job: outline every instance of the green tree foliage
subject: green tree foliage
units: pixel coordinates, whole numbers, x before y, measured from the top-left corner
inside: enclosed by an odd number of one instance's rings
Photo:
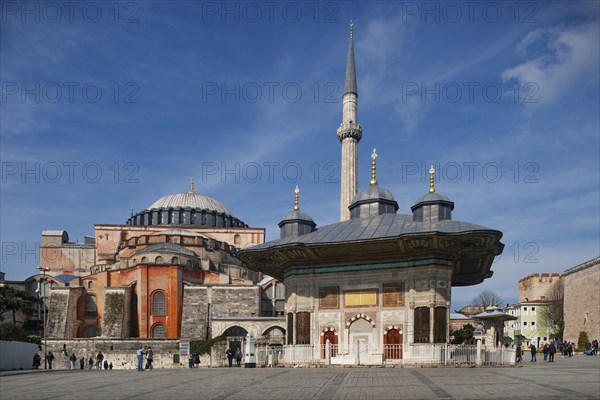
[[[27,331],[21,327],[14,324],[10,322],[2,322],[0,325],[0,340],[9,341],[31,342],[32,343],[40,344],[40,337],[29,337]]]
[[[452,344],[462,344],[466,342],[469,343],[473,337],[475,328],[470,324],[465,324],[462,329],[456,330],[451,331],[451,335],[453,338],[451,341]]]
[[[205,340],[194,340],[190,341],[190,354],[197,354],[201,355],[209,353],[214,345],[218,343],[222,342],[226,340],[226,336],[219,336],[213,339]]]
[[[585,348],[585,346],[589,340],[587,332],[584,331],[580,331],[578,339],[578,348]]]
[[[37,307],[41,300],[33,295],[32,297],[31,292],[19,290],[6,286],[2,286],[0,289],[0,322],[4,321],[7,312],[11,312],[13,325],[16,325],[17,320],[16,316],[19,311],[27,315],[31,315],[37,312]]]

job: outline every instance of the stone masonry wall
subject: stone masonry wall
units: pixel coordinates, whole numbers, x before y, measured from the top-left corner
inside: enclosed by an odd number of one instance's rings
[[[104,317],[102,320],[102,336],[117,338],[124,338],[129,336],[128,311],[130,307],[129,297],[127,292],[127,288],[123,287],[118,287],[116,288],[106,288],[105,298]]]
[[[77,319],[77,299],[84,292],[82,288],[58,287],[52,289],[50,299],[47,324],[47,337],[73,337],[78,326]]]
[[[187,360],[179,360],[179,340],[136,339],[126,340],[115,340],[103,338],[94,339],[48,340],[48,350],[52,351],[55,356],[54,365],[54,369],[66,369],[70,368],[69,357],[73,352],[78,357],[77,368],[79,368],[79,359],[83,357],[85,360],[85,367],[87,370],[87,361],[91,356],[95,362],[98,351],[102,351],[105,360],[113,363],[113,369],[137,369],[136,346],[140,344],[152,346],[154,356],[154,366],[157,368],[180,368],[187,365]],[[62,350],[65,345],[66,352]],[[208,365],[204,359],[204,365]]]
[[[260,288],[257,286],[230,286],[216,286],[212,287],[212,297],[211,301],[212,305],[211,316],[215,318],[221,318],[241,316],[260,316]]]
[[[208,306],[208,288],[204,286],[192,286],[184,285],[182,318],[181,333],[181,337],[198,340],[205,340],[207,336]]]
[[[561,279],[560,274],[556,273],[543,273],[541,274],[535,273],[519,280],[518,285],[518,297],[519,303],[527,301],[540,300],[554,284]]]
[[[580,332],[583,331],[587,332],[589,340],[600,339],[600,263],[591,266],[563,276],[564,292],[564,316],[565,322],[564,339],[576,343]]]

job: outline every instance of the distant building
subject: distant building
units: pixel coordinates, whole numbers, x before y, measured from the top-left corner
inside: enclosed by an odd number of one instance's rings
[[[562,275],[564,290],[564,318],[565,324],[564,339],[576,343],[580,332],[586,332],[590,341],[594,339],[600,339],[600,256],[568,269]]]
[[[463,314],[457,313],[450,313],[450,318],[449,322],[450,326],[450,330],[453,331],[463,329],[465,325],[469,324],[474,327],[475,327],[475,320],[472,318]]]
[[[518,285],[518,302],[521,303],[536,300],[545,300],[548,292],[561,278],[560,273],[542,273],[541,275],[537,272],[519,280]]]
[[[516,343],[520,343],[527,346],[533,343],[537,347],[549,341],[555,333],[544,318],[544,309],[549,305],[549,296],[554,286],[560,282],[561,278],[560,273],[534,273],[523,278],[518,281],[518,296],[519,302],[511,305],[506,308],[507,313],[518,318],[517,320],[506,322],[504,328],[504,335],[513,339]]]
[[[510,315],[517,317],[519,319],[512,321],[506,321],[504,329],[504,335],[509,337],[517,343],[521,343],[527,346],[532,343],[538,347],[549,341],[552,337],[552,331],[548,325],[541,316],[543,314],[542,309],[547,307],[548,303],[543,300],[534,300],[511,305],[506,308],[506,312]]]

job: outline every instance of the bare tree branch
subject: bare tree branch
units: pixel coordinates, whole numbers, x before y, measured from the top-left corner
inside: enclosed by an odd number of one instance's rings
[[[564,288],[562,280],[559,280],[547,290],[545,294],[545,300],[548,304],[544,307],[541,307],[539,311],[540,323],[541,323],[550,328],[553,334],[561,337],[564,329]]]
[[[496,293],[492,291],[488,290],[483,290],[478,296],[473,299],[473,304],[483,306],[485,307],[490,306],[499,306],[502,304],[502,300],[500,296]]]

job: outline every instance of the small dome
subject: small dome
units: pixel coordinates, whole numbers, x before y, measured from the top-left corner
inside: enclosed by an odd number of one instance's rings
[[[353,199],[350,205],[350,207],[356,203],[369,201],[372,200],[379,200],[396,201],[391,192],[387,189],[383,188],[376,184],[371,184],[365,189],[359,192]]]
[[[135,254],[154,253],[170,253],[181,254],[192,257],[196,256],[195,252],[177,244],[171,243],[155,243],[157,244],[152,244],[136,252]]]
[[[194,208],[205,209],[229,215],[233,215],[227,208],[227,207],[220,202],[208,196],[207,196],[193,192],[188,192],[184,193],[179,193],[167,195],[162,197],[150,205],[147,210],[157,209],[182,208]]]
[[[395,214],[399,207],[391,192],[387,189],[381,187],[376,183],[371,183],[367,188],[359,192],[354,198],[349,206],[350,214],[350,219],[359,218],[363,218],[371,216],[390,213]]]
[[[314,221],[308,214],[303,212],[299,210],[292,210],[284,215],[281,221],[281,222],[288,221],[305,221],[314,223]]]
[[[428,193],[425,195],[420,197],[415,201],[415,205],[424,202],[442,201],[451,202],[449,198],[436,192],[432,192],[434,193]]]

